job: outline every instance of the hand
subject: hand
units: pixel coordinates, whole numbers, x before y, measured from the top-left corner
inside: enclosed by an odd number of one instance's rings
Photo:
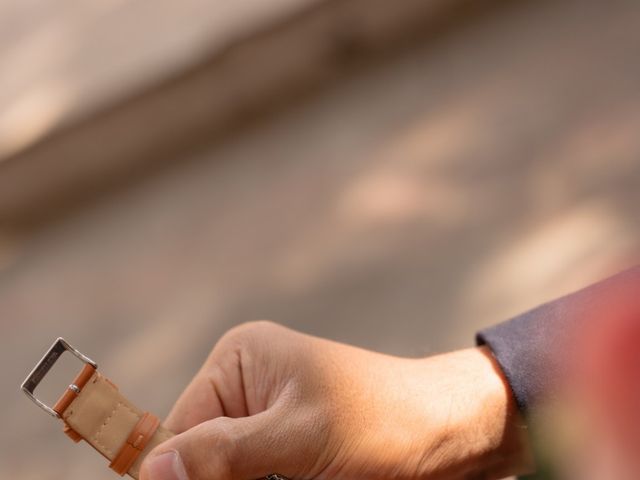
[[[207,361],[177,402],[165,424],[178,435],[158,447],[146,458],[141,471],[141,480],[251,480],[276,472],[291,478],[348,479],[482,479],[501,478],[529,470],[531,463],[522,428],[510,391],[491,354],[484,348],[469,349],[423,359],[397,358],[305,335],[268,322],[257,322],[240,326],[227,333],[216,345]]]

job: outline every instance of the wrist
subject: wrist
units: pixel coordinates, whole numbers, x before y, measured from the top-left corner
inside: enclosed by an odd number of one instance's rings
[[[469,453],[463,460],[467,471],[489,479],[529,473],[533,470],[533,461],[528,439],[528,431],[523,418],[517,407],[509,384],[491,351],[486,347],[480,347],[451,353],[452,359],[465,373],[461,372],[460,377],[461,381],[458,389],[459,399],[464,410],[458,419],[457,427],[461,433],[461,440],[464,444],[462,450]]]
[[[423,439],[418,464],[429,467],[420,471],[418,477],[432,479],[469,478],[497,479],[531,471],[533,465],[527,439],[527,431],[523,420],[517,408],[510,387],[492,354],[486,347],[458,351],[419,360],[420,378],[415,379],[421,390],[418,394],[423,398],[421,416],[430,420],[433,427],[419,433]]]

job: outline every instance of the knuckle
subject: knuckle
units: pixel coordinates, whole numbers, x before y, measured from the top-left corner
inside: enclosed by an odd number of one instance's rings
[[[228,363],[230,358],[238,358],[249,352],[255,354],[263,351],[266,344],[272,348],[276,343],[281,344],[281,340],[288,342],[285,338],[288,338],[287,334],[294,332],[286,328],[271,321],[261,320],[241,324],[232,328],[225,333],[216,344],[211,353],[206,363],[209,367],[216,365]],[[270,340],[266,343],[265,340]]]
[[[244,323],[234,327],[227,332],[223,337],[223,340],[230,341],[243,342],[258,337],[260,337],[285,328],[269,320],[259,320]]]

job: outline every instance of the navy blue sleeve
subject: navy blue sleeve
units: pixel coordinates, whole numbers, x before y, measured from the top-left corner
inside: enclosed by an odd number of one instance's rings
[[[514,394],[517,404],[521,411],[526,411],[551,388],[556,367],[552,364],[552,359],[549,353],[551,349],[550,341],[553,337],[552,331],[563,327],[563,322],[556,304],[551,302],[504,323],[485,329],[477,334],[476,339],[478,345],[486,345],[490,348],[509,383]]]
[[[492,351],[510,385],[519,407],[525,414],[546,397],[552,395],[563,374],[563,367],[571,353],[571,347],[589,322],[600,319],[610,322],[623,315],[632,315],[640,321],[640,267],[635,267],[578,292],[543,305],[504,323],[486,329],[478,333],[476,338],[478,345],[487,345]]]

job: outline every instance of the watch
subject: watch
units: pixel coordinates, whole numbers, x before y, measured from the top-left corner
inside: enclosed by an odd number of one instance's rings
[[[95,362],[74,348],[62,338],[58,338],[22,384],[21,389],[29,398],[50,415],[64,421],[64,431],[75,443],[84,440],[110,461],[109,467],[121,476],[127,474],[137,480],[141,464],[145,456],[156,446],[172,437],[173,433],[161,425],[160,421],[154,414],[139,409],[122,395],[115,384],[99,372]],[[34,393],[36,388],[64,352],[69,352],[83,362],[84,366],[64,391],[56,403],[50,407],[37,398]],[[265,477],[269,480],[287,480],[276,474]]]

